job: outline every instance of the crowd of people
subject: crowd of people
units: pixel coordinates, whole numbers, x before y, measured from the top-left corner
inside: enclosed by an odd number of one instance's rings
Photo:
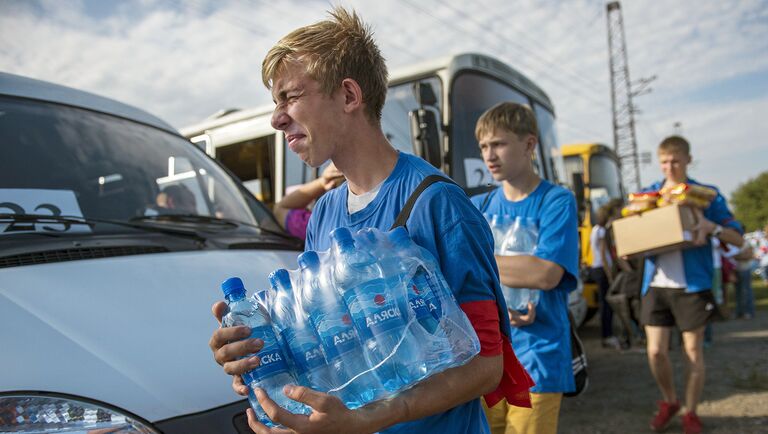
[[[445,278],[480,339],[481,353],[468,363],[432,376],[395,397],[350,411],[337,397],[300,386],[287,385],[285,395],[312,408],[311,415],[291,414],[274,403],[262,390],[252,391],[268,417],[285,428],[271,428],[261,424],[249,408],[247,421],[254,432],[361,433],[556,433],[562,397],[574,389],[567,295],[577,287],[578,267],[577,209],[573,193],[538,176],[532,163],[539,136],[535,115],[528,106],[506,101],[489,108],[477,121],[475,133],[482,159],[499,187],[470,199],[458,185],[446,182],[433,183],[421,193],[406,224],[412,239],[438,259]],[[271,125],[285,134],[287,146],[312,168],[331,162],[316,181],[298,188],[276,205],[275,214],[289,232],[306,240],[306,249],[320,251],[330,248],[329,232],[336,227],[389,229],[414,190],[427,176],[441,173],[424,160],[395,150],[381,130],[381,115],[387,88],[387,67],[369,29],[356,13],[335,7],[327,20],[296,29],[278,42],[262,62],[262,78],[276,103]],[[591,273],[600,286],[602,335],[605,346],[624,348],[638,338],[646,341],[649,368],[662,397],[649,423],[655,431],[662,431],[683,407],[682,420],[686,434],[700,433],[702,429],[696,410],[703,391],[705,371],[704,348],[706,326],[717,314],[729,291],[715,292],[715,281],[732,282],[717,274],[712,253],[735,265],[728,275],[736,279],[737,315],[750,318],[754,313],[748,276],[742,230],[719,193],[710,205],[699,213],[694,248],[651,256],[639,261],[616,256],[610,224],[620,216],[621,203],[613,202],[601,209],[592,237],[596,259]],[[215,359],[232,378],[235,393],[249,395],[240,375],[258,366],[261,341],[250,339],[247,327],[218,328],[209,341]],[[530,255],[494,256],[494,237],[485,218],[491,214],[535,219],[540,233],[535,251]],[[690,145],[683,137],[673,136],[662,141],[657,150],[663,178],[648,187],[649,191],[684,182],[698,185],[686,172],[691,159]],[[685,390],[678,399],[668,345],[674,330],[680,330],[687,366]],[[506,308],[501,287],[541,289],[540,299],[521,311]],[[624,325],[622,336],[614,336],[613,310]],[[221,302],[213,306],[214,316],[220,321],[226,306]],[[738,253],[726,258],[727,246],[735,246]]]

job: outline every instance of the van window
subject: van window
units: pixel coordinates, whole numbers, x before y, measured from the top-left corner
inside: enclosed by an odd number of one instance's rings
[[[139,123],[87,110],[37,101],[3,97],[0,101],[0,142],[4,148],[0,171],[0,203],[13,205],[0,209],[0,213],[56,214],[56,204],[47,203],[58,199],[68,215],[97,219],[128,220],[138,217],[168,214],[198,215],[230,219],[255,225],[273,220],[264,206],[253,207],[247,202],[233,180],[203,152],[179,136]],[[127,230],[119,226],[108,226],[100,229],[112,231]],[[24,206],[13,202],[14,197],[23,199]],[[41,207],[44,203],[55,207]]]

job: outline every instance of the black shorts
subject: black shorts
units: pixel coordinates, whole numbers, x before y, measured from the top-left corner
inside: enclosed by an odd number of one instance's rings
[[[682,331],[692,331],[719,317],[718,308],[711,290],[707,290],[699,292],[686,292],[684,288],[667,288],[649,287],[647,293],[642,297],[641,312],[641,322],[645,325],[671,327],[676,325]]]

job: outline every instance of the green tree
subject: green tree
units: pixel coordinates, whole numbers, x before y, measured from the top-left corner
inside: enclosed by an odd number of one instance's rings
[[[754,178],[740,185],[734,192],[731,198],[731,203],[733,204],[735,217],[745,226],[745,230],[749,232],[762,228],[768,224],[768,170]]]

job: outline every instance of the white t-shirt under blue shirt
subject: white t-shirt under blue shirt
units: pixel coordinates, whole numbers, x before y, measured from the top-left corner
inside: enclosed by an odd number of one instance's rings
[[[471,203],[462,189],[454,184],[439,182],[427,187],[416,202],[406,226],[414,242],[428,250],[437,260],[446,280],[460,304],[473,301],[496,300],[500,292],[498,272],[493,254],[493,238],[486,220]],[[307,230],[306,250],[324,251],[331,247],[329,232],[338,227],[347,227],[354,231],[367,227],[389,230],[406,201],[418,184],[429,175],[442,173],[420,158],[400,152],[395,168],[383,183],[375,198],[362,209],[352,214],[348,212],[348,187],[347,182],[322,196],[313,210]],[[418,420],[393,426],[382,432],[395,433],[473,434],[490,432],[479,399],[475,399],[445,412]],[[502,332],[509,336],[508,323]]]
[[[502,185],[488,193],[473,196],[471,200],[486,215],[507,215],[513,217],[529,217],[536,220],[539,230],[539,237],[534,256],[558,264],[564,271],[562,279],[554,289],[542,291],[536,310],[535,322],[522,327],[511,327],[510,337],[515,354],[536,383],[530,391],[538,393],[557,393],[574,391],[575,386],[572,370],[572,357],[570,345],[570,328],[568,316],[568,293],[576,288],[578,267],[578,224],[574,194],[543,179],[530,195],[519,201],[514,202],[505,198]]]

